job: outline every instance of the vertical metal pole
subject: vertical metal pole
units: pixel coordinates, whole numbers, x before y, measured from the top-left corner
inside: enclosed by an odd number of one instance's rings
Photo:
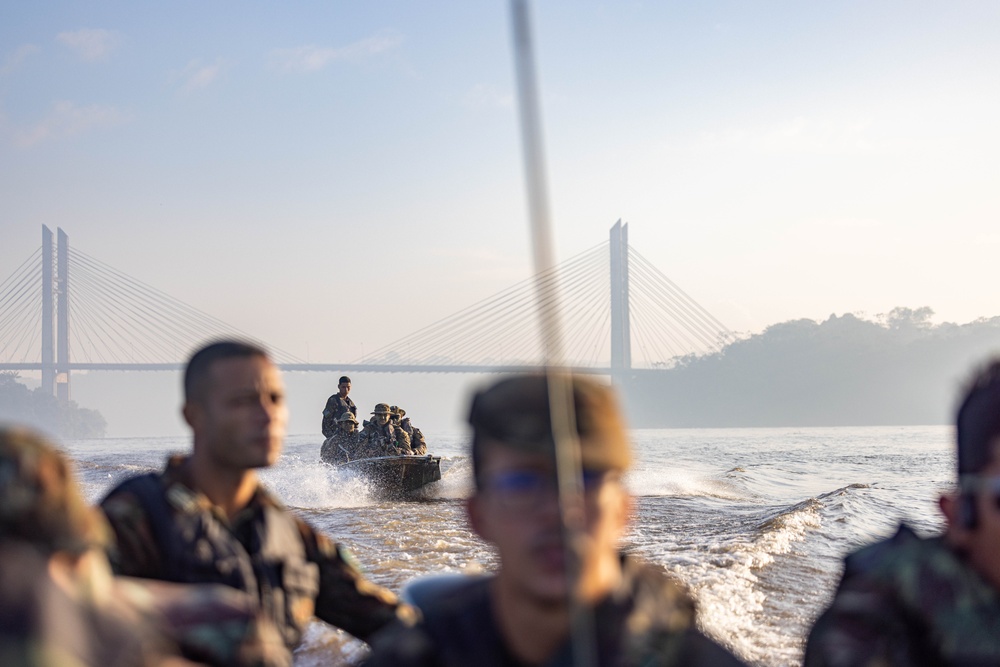
[[[516,73],[526,180],[535,264],[535,281],[539,304],[539,317],[543,336],[552,432],[556,447],[556,465],[562,525],[566,550],[569,597],[571,653],[573,667],[594,667],[596,663],[596,636],[593,610],[580,600],[577,588],[580,576],[586,524],[581,463],[571,376],[563,370],[561,330],[557,307],[545,300],[542,276],[555,265],[542,144],[541,117],[534,66],[534,59],[527,0],[511,0]]]
[[[62,229],[58,227],[57,270],[57,287],[58,291],[57,312],[57,373],[56,380],[57,398],[64,403],[70,401],[69,314],[68,240],[68,236]]]
[[[42,287],[41,350],[41,389],[49,395],[55,396],[55,353],[53,333],[53,236],[51,230],[43,224],[42,229]]]
[[[628,227],[627,223],[622,225],[620,246],[621,252],[620,264],[621,268],[621,281],[622,289],[621,293],[622,315],[622,361],[623,371],[631,370],[631,348],[630,317],[629,258]]]
[[[610,230],[610,287],[611,325],[611,369],[612,377],[617,383],[623,374],[624,364],[623,329],[622,322],[623,316],[622,291],[622,265],[621,236],[622,226],[620,218]]]

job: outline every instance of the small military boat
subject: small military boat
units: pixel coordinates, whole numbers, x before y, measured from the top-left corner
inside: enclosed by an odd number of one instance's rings
[[[339,469],[352,471],[369,479],[382,495],[393,497],[404,497],[412,494],[425,486],[441,479],[439,456],[425,455],[398,455],[356,459],[338,462],[335,464]]]

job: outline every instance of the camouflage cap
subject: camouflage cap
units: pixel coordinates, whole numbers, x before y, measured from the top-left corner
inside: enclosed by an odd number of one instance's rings
[[[506,445],[523,451],[554,453],[547,377],[541,373],[508,377],[497,382],[474,396],[468,421],[474,430],[473,453],[475,460],[477,443],[484,437],[502,442]],[[572,375],[571,380],[575,407],[576,431],[580,441],[581,464],[586,468],[598,470],[625,470],[631,465],[632,457],[626,426],[613,389],[590,378]]]
[[[340,422],[350,421],[357,425],[358,421],[352,412],[348,410],[343,413],[336,421],[339,423]]]
[[[370,414],[391,414],[391,410],[389,405],[385,403],[380,403],[375,406],[374,411]]]
[[[101,515],[84,501],[65,456],[37,433],[18,427],[0,427],[0,539],[17,539],[32,543],[48,552],[62,551],[79,554],[94,546],[101,546],[107,542],[108,529]]]

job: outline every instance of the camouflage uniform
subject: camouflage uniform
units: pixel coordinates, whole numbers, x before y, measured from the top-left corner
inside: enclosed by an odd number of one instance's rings
[[[364,442],[363,447],[366,456],[372,457],[381,456],[408,455],[412,453],[408,434],[391,420],[392,411],[388,404],[378,403],[372,414],[389,414],[391,419],[384,424],[378,424],[376,420],[365,421],[361,436]]]
[[[643,665],[709,667],[738,667],[742,662],[696,630],[694,603],[681,586],[658,569],[624,557],[622,586],[596,607],[594,613],[595,665],[623,667]],[[511,654],[498,630],[492,608],[490,588],[491,577],[476,577],[438,596],[423,607],[424,620],[414,627],[392,626],[373,640],[373,654],[364,667],[523,667],[524,663]],[[547,665],[572,665],[568,640]]]
[[[339,425],[346,421],[352,421],[357,427],[357,420],[348,411],[338,419],[338,428],[336,432],[325,440],[321,448],[321,460],[325,462],[335,464],[349,461],[364,457],[361,434],[355,429],[349,432]]]
[[[380,426],[374,422],[366,421],[361,436],[364,442],[363,446],[368,456],[389,456],[411,454],[409,436],[400,428],[389,423]]]
[[[1000,665],[1000,592],[986,581],[940,538],[921,539],[905,526],[890,539],[865,548],[847,557],[843,577],[831,606],[819,617],[810,634],[805,657],[805,667],[851,667],[947,665]]]
[[[350,397],[341,398],[338,393],[329,397],[323,412],[322,428],[322,432],[325,437],[329,437],[335,434],[337,430],[337,422],[340,416],[349,410],[356,418],[357,414],[357,407]]]
[[[413,620],[415,610],[399,603],[392,593],[364,579],[349,553],[288,511],[260,486],[248,505],[231,521],[202,494],[192,490],[183,456],[173,456],[163,473],[144,475],[128,480],[111,491],[101,504],[117,537],[117,548],[111,551],[111,562],[120,574],[187,583],[220,583],[248,593],[262,617],[275,624],[289,650],[296,646],[313,615],[365,640],[392,619]]]
[[[400,427],[407,433],[410,439],[410,446],[413,454],[420,455],[424,455],[427,451],[427,447],[425,439],[420,429],[412,426],[411,422],[409,418],[403,418],[400,423]]]
[[[222,586],[187,586],[112,576],[103,548],[109,531],[101,513],[85,505],[64,456],[40,437],[25,430],[0,428],[0,665],[129,667],[156,665],[183,657],[212,665],[285,667],[292,664],[276,627],[258,614],[247,594]],[[68,572],[52,561],[53,554],[72,559],[74,568]],[[58,581],[52,574],[52,568],[63,571]]]

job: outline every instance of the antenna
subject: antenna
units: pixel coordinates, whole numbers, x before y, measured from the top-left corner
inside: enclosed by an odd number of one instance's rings
[[[533,48],[527,0],[511,0],[515,61],[524,163],[534,261],[535,282],[541,331],[543,338],[552,430],[555,446],[560,509],[564,542],[567,553],[567,574],[570,592],[571,634],[573,664],[580,667],[590,667],[595,664],[596,652],[593,613],[577,598],[576,585],[580,577],[585,521],[580,448],[576,430],[571,376],[563,366],[561,328],[555,301],[542,299],[544,292],[543,276],[555,265],[542,137],[540,106],[538,100]]]

